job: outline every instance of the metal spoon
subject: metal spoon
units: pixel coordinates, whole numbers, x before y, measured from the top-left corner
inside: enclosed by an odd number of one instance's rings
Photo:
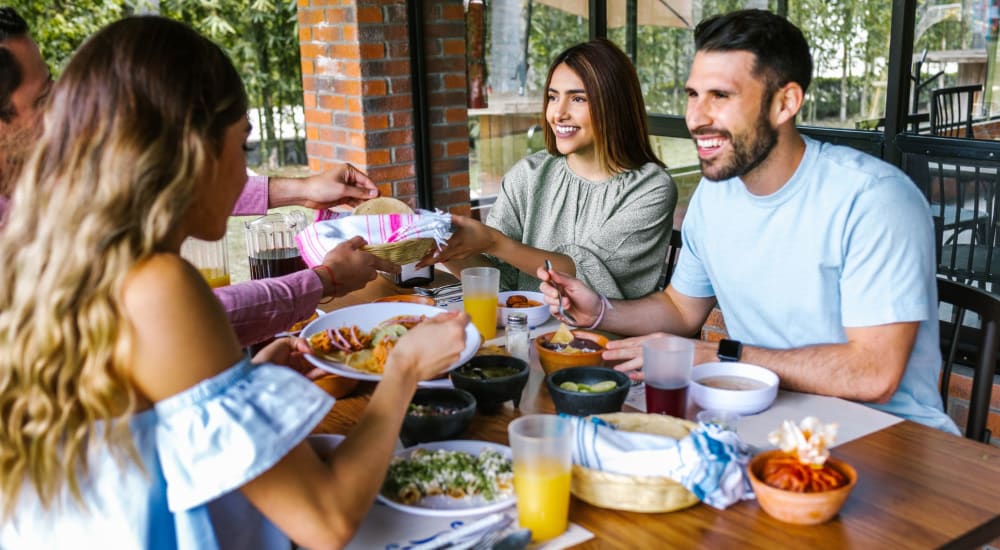
[[[564,310],[562,302],[562,292],[559,286],[555,282],[550,279],[549,284],[553,286],[557,292],[559,314],[574,325],[578,324],[575,318],[570,314]],[[553,270],[550,260],[546,259],[545,262],[545,269],[551,274]]]

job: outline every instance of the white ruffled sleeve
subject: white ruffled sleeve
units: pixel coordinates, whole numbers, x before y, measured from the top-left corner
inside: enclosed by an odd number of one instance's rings
[[[273,466],[308,435],[332,407],[334,400],[304,376],[288,368],[269,364],[253,365],[248,356],[228,370],[185,391],[160,402],[155,406],[159,421],[156,431],[158,452],[167,485],[167,497],[170,510],[176,512],[198,506],[245,484]]]

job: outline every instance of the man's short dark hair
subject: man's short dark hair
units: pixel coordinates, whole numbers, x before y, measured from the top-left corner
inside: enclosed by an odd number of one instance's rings
[[[808,45],[801,31],[785,18],[765,10],[747,9],[710,17],[699,23],[694,32],[696,51],[748,51],[756,56],[754,71],[755,76],[764,76],[766,89],[772,92],[790,82],[797,82],[805,93],[811,81],[812,60]]]
[[[11,95],[20,85],[23,77],[21,69],[12,53],[1,44],[9,38],[14,37],[25,36],[29,30],[26,21],[11,7],[0,7],[0,121],[9,122],[16,116],[16,112],[11,102]]]

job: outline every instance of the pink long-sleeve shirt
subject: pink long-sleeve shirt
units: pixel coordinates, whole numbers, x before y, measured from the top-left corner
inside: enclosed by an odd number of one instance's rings
[[[314,312],[323,294],[322,282],[314,270],[302,270],[295,273],[278,277],[248,281],[214,289],[215,293],[222,304],[241,343],[245,346],[265,340],[277,333],[285,330],[298,321],[308,317]],[[268,205],[268,178],[264,176],[250,176],[233,210],[233,215],[266,214]]]
[[[285,330],[295,323],[310,316],[315,310],[323,293],[322,281],[313,270],[302,270],[295,273],[279,277],[248,281],[214,289],[215,294],[222,304],[242,346],[246,346],[263,341],[277,333]],[[234,215],[266,214],[267,209],[267,176],[251,176],[233,210]],[[4,219],[9,203],[9,198],[0,196],[0,220]]]

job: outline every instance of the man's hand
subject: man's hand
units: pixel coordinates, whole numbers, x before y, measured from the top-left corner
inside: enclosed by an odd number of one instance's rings
[[[606,362],[614,364],[614,369],[627,373],[632,380],[644,380],[644,374],[641,370],[643,363],[642,343],[647,340],[661,337],[667,334],[660,332],[617,340],[609,340],[606,346],[606,350],[602,353],[602,357]]]
[[[316,270],[324,284],[324,296],[341,296],[363,287],[377,276],[377,271],[396,273],[400,271],[399,266],[363,250],[367,243],[362,237],[358,236],[339,244],[328,252],[325,256],[322,263],[332,271],[335,281],[328,281],[329,274],[323,269]]]
[[[333,168],[324,172],[303,178],[269,178],[268,185],[269,207],[297,205],[315,209],[325,209],[341,205],[353,207],[369,199],[377,197],[379,193],[377,188],[370,178],[363,172],[350,164],[338,164]]]
[[[581,281],[557,271],[548,271],[543,267],[539,267],[536,272],[536,276],[543,282],[538,289],[545,295],[545,303],[549,305],[552,315],[560,319],[558,310],[559,304],[556,287],[552,284],[558,285],[562,292],[562,303],[563,309],[571,314],[578,322],[578,326],[588,326],[594,323],[600,313],[602,301],[600,295],[591,290]]]

